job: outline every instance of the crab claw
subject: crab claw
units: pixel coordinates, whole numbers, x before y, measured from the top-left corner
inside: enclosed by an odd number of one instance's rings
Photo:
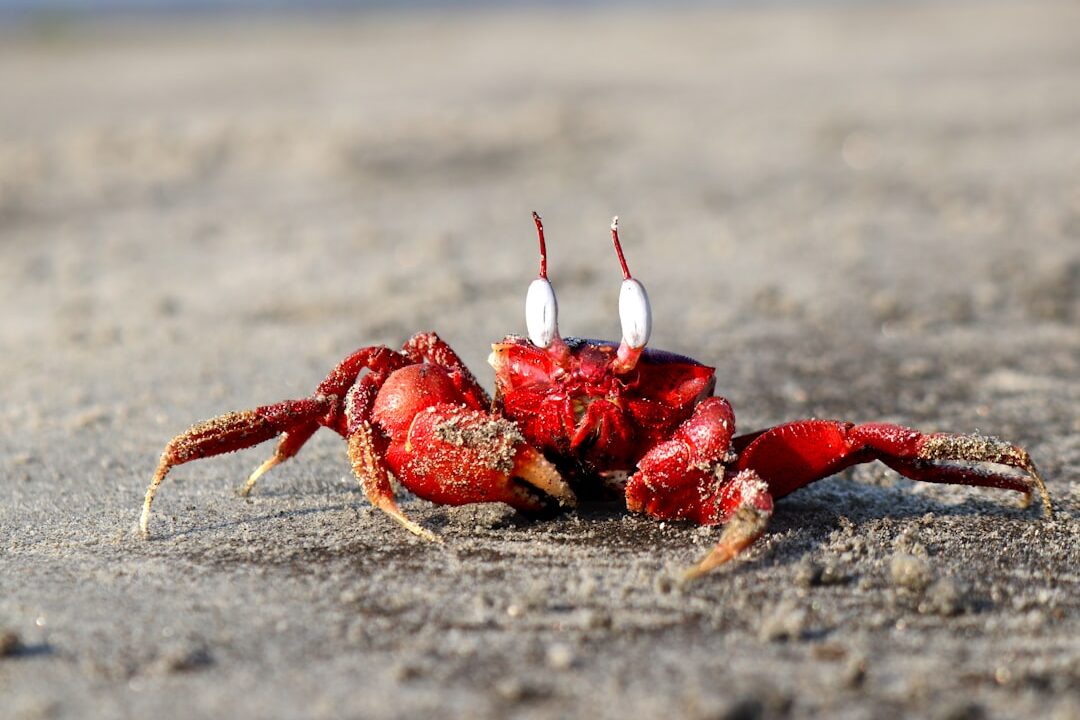
[[[752,470],[744,470],[734,474],[728,473],[725,484],[718,493],[715,500],[719,506],[725,521],[724,529],[717,544],[709,554],[684,573],[683,580],[689,582],[730,561],[756,541],[763,533],[773,512],[773,500],[766,483]]]
[[[387,461],[402,484],[417,496],[439,504],[455,505],[486,502],[501,502],[520,510],[535,511],[543,509],[553,502],[563,506],[574,506],[577,498],[556,468],[538,451],[526,443],[515,423],[507,419],[457,405],[442,402],[416,414],[403,443],[392,444],[387,452]]]
[[[734,415],[729,403],[721,398],[711,397],[698,404],[693,415],[676,430],[671,439],[656,445],[639,460],[637,472],[630,477],[626,486],[627,508],[634,512],[642,512],[659,519],[675,519],[690,520],[706,526],[724,522],[728,510],[718,502],[718,493],[724,482],[723,460],[727,452],[735,425]]]
[[[543,509],[549,505],[549,500],[553,500],[561,506],[568,507],[576,507],[577,499],[569,486],[554,467],[541,453],[530,446],[526,445],[517,454],[510,476],[512,485],[511,489],[520,502],[507,502],[518,509],[534,511]],[[543,497],[537,497],[537,491],[543,493]]]

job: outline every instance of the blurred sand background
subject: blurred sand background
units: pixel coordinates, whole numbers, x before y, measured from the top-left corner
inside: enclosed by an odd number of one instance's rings
[[[0,715],[11,718],[331,717],[1080,718],[1080,475],[1080,5],[1069,2],[707,7],[665,12],[640,8],[182,17],[7,24],[0,31],[0,627]],[[744,561],[685,589],[670,580],[715,542],[716,532],[592,507],[548,522],[528,522],[501,508],[446,508],[406,499],[406,511],[447,538],[444,548],[419,543],[369,507],[350,476],[341,440],[322,434],[243,502],[232,493],[271,446],[177,468],[159,493],[152,542],[131,536],[144,489],[165,441],[197,419],[307,393],[347,351],[435,328],[487,382],[488,343],[522,328],[524,290],[537,271],[531,209],[543,214],[566,334],[615,336],[618,271],[606,230],[618,212],[629,262],[654,299],[654,344],[717,366],[718,392],[733,400],[743,430],[812,415],[991,433],[1025,444],[1042,467],[1060,512],[1048,521],[1004,492],[914,484],[879,466],[862,466],[782,500],[767,536]]]

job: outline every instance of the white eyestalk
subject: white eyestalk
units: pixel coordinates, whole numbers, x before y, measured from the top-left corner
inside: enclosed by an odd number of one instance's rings
[[[629,278],[622,281],[619,300],[619,310],[623,339],[630,348],[638,349],[646,346],[650,337],[652,320],[651,315],[651,309],[647,293],[643,285],[635,279]]]
[[[546,278],[541,277],[533,281],[528,288],[525,307],[526,323],[529,338],[532,343],[543,348],[550,347],[558,335],[557,317],[558,313],[558,305],[552,285]]]

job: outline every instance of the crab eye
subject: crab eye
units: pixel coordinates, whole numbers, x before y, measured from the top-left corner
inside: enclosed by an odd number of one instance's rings
[[[633,348],[644,348],[648,342],[651,332],[651,309],[647,293],[643,285],[635,279],[629,278],[622,281],[619,300],[619,311],[623,338],[628,345]]]
[[[631,276],[620,244],[618,232],[618,216],[613,219],[611,226],[612,239],[624,276],[620,291],[619,310],[624,345],[634,349],[645,348],[651,333],[651,308],[646,290],[642,284]]]
[[[537,231],[540,249],[540,266],[539,277],[530,284],[526,298],[526,324],[530,341],[537,346],[544,348],[550,347],[558,336],[557,318],[558,306],[553,288],[547,277],[547,268],[546,247],[542,222],[538,213],[532,212]]]
[[[552,286],[549,281],[543,278],[538,278],[530,284],[527,294],[525,312],[529,339],[536,345],[543,348],[547,348],[551,345],[558,333],[557,323],[558,307],[556,297]]]

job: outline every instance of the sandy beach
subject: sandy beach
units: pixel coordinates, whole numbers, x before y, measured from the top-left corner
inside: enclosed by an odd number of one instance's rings
[[[490,10],[34,23],[0,29],[0,716],[15,718],[875,718],[1080,718],[1080,7],[1067,1],[690,9]],[[403,509],[447,540],[440,547],[415,539],[369,505],[352,477],[341,439],[325,431],[243,500],[234,493],[272,445],[175,468],[158,494],[150,541],[133,534],[144,491],[166,441],[199,419],[307,394],[352,349],[437,330],[490,388],[490,343],[523,329],[524,293],[537,271],[531,210],[543,214],[564,334],[616,337],[619,272],[607,231],[618,213],[628,261],[653,298],[653,344],[717,367],[717,391],[734,403],[741,432],[803,417],[890,421],[924,429],[991,433],[1027,447],[1045,475],[1057,513],[1048,519],[1007,491],[914,483],[879,465],[858,466],[780,500],[766,536],[741,560],[687,587],[675,579],[715,543],[719,530],[628,515],[617,505],[588,506],[550,520],[530,521],[501,506],[440,507],[403,495]]]

